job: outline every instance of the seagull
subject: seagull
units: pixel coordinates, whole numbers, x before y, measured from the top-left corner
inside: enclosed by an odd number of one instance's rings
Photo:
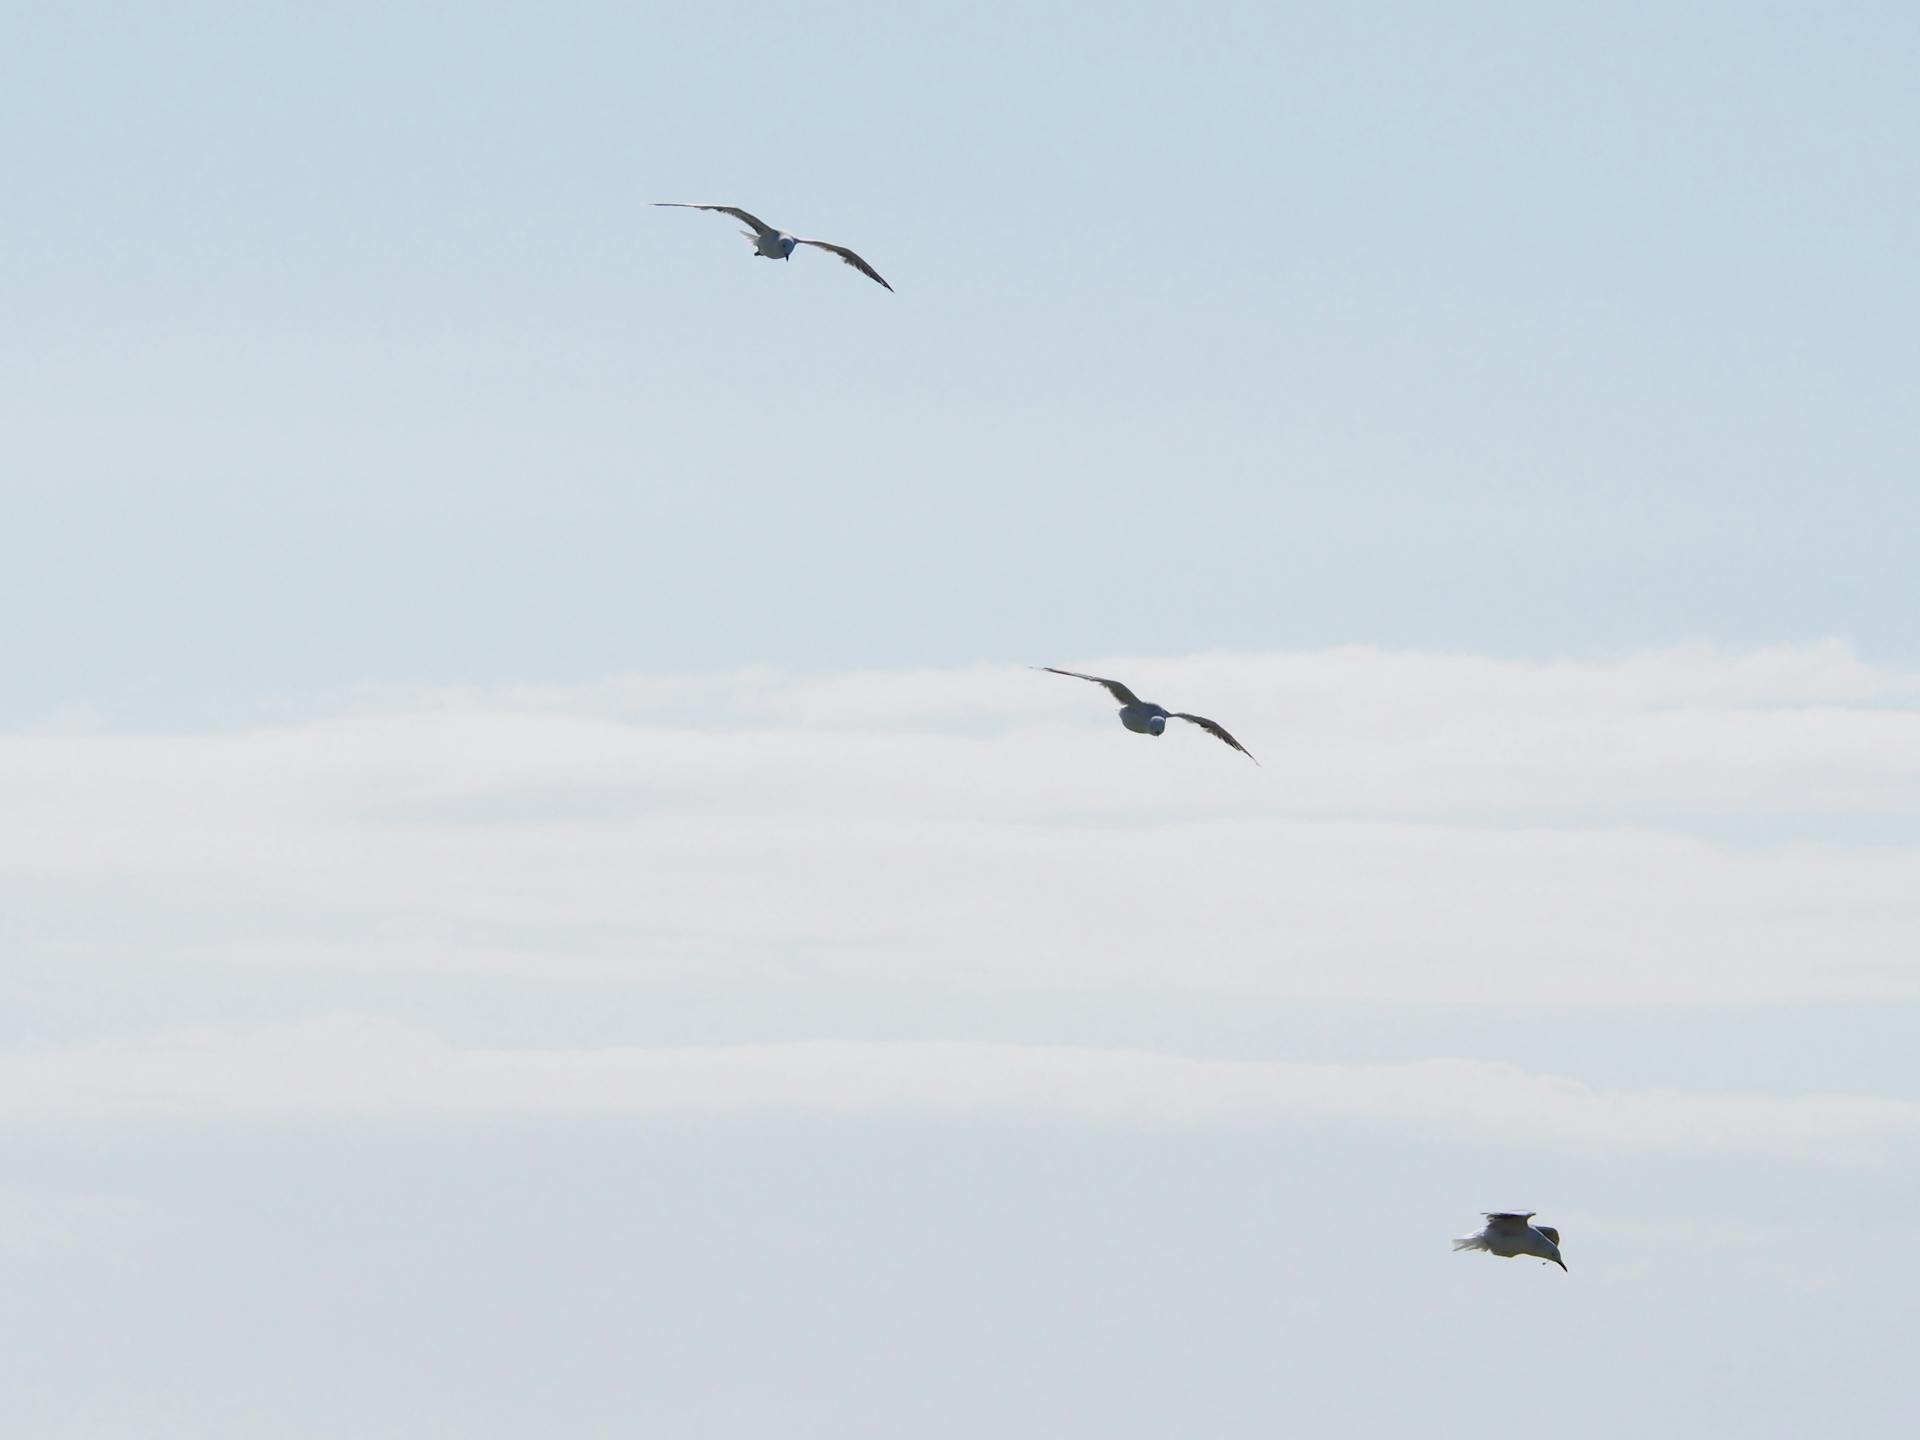
[[[1183,712],[1170,712],[1160,705],[1142,701],[1125,685],[1119,681],[1049,666],[1034,667],[1050,673],[1086,680],[1104,686],[1122,706],[1118,713],[1122,724],[1132,732],[1160,736],[1169,718],[1179,718],[1195,724],[1258,764],[1257,759],[1217,722],[1202,716]]]
[[[789,260],[797,245],[813,246],[837,255],[846,263],[892,292],[893,287],[861,257],[849,248],[822,240],[794,236],[769,225],[742,209],[733,206],[679,202],[653,202],[659,208],[687,208],[721,213],[733,217],[751,227],[751,231],[741,232],[754,241],[756,256]]]
[[[1568,1270],[1559,1253],[1559,1232],[1551,1226],[1534,1226],[1529,1223],[1536,1212],[1483,1212],[1487,1223],[1482,1231],[1454,1239],[1454,1250],[1483,1250],[1502,1257],[1532,1255],[1559,1265],[1564,1271]]]

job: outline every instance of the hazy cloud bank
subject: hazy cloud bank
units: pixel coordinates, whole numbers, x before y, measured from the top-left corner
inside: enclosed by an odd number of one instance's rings
[[[800,678],[761,672],[554,689],[366,695],[345,712],[255,730],[184,736],[14,734],[0,739],[0,884],[26,955],[140,971],[177,956],[265,966],[402,967],[635,978],[832,973],[1010,989],[1175,986],[1266,995],[1523,1003],[1747,1000],[1920,994],[1920,684],[1829,645],[1742,655],[1664,651],[1606,663],[1537,665],[1368,651],[1080,661],[1229,723],[1265,761],[1260,769],[1187,726],[1157,741],[1125,734],[1097,687],[1017,668]]]

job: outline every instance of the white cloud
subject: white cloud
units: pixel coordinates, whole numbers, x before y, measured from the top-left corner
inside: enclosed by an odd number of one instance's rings
[[[1147,1131],[1222,1126],[1385,1126],[1444,1143],[1500,1148],[1736,1155],[1848,1164],[1881,1162],[1920,1148],[1920,1102],[1839,1096],[1784,1098],[1600,1090],[1502,1065],[1451,1059],[1377,1066],[1203,1060],[1131,1050],[954,1043],[897,1044],[813,1043],[646,1049],[540,1050],[456,1048],[427,1033],[388,1021],[343,1014],[245,1032],[217,1031],[0,1059],[0,1124],[66,1130],[81,1121],[203,1123],[243,1119],[338,1118],[412,1123],[436,1115],[500,1118],[555,1111],[655,1115],[750,1113],[889,1114],[991,1121],[1060,1120]]]
[[[1920,845],[1886,842],[1920,833],[1920,685],[1830,645],[1741,656],[1669,651],[1605,664],[1530,665],[1362,651],[1091,663],[1228,722],[1266,762],[1261,770],[1187,726],[1155,742],[1121,732],[1097,688],[1017,668],[795,679],[766,672],[555,690],[389,695],[343,714],[264,730],[178,737],[14,735],[0,740],[0,885],[19,898],[19,940],[30,950],[140,968],[188,954],[251,963],[651,977],[829,971],[1000,988],[1188,987],[1250,994],[1523,1003],[1707,1001],[1920,994]]]

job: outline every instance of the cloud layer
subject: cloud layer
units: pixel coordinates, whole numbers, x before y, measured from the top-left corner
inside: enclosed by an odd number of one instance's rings
[[[455,1115],[506,1117],[559,1112],[647,1115],[746,1113],[898,1115],[993,1122],[1072,1121],[1145,1131],[1224,1126],[1382,1126],[1442,1143],[1516,1149],[1616,1150],[1848,1163],[1911,1159],[1920,1147],[1920,1103],[1852,1097],[1773,1098],[1596,1090],[1559,1078],[1464,1059],[1377,1066],[1210,1061],[1133,1051],[995,1044],[789,1044],[580,1051],[455,1048],[424,1032],[367,1017],[339,1015],[244,1033],[208,1032],[137,1043],[0,1059],[0,1122],[16,1128],[68,1130],[77,1123],[338,1119],[400,1124]]]
[[[76,1394],[137,1397],[114,1434],[152,1431],[150,1396],[227,1393],[240,1373],[277,1399],[296,1370],[342,1434],[379,1409],[430,1430],[462,1396],[467,1430],[553,1428],[552,1397],[601,1394],[610,1432],[640,1412],[714,1429],[717,1397],[762,1405],[728,1433],[765,1433],[854,1394],[880,1434],[941,1431],[953,1396],[1053,1395],[1060,1424],[985,1414],[1004,1433],[1247,1432],[1305,1412],[1398,1434],[1451,1407],[1465,1429],[1519,1434],[1593,1374],[1656,1375],[1589,1428],[1633,1429],[1653,1392],[1697,1396],[1676,1424],[1713,1428],[1740,1367],[1817,1377],[1795,1424],[1889,1434],[1900,1292],[1883,1278],[1914,1253],[1903,1201],[1920,1161],[1920,1103],[1900,1022],[1920,993],[1920,685],[1828,645],[1747,655],[1673,652],[1562,666],[1356,651],[1160,660],[1058,657],[1228,723],[1263,767],[1185,726],[1156,741],[1124,733],[1098,689],[1021,668],[797,678],[766,672],[543,689],[361,693],[324,712],[213,734],[125,735],[80,716],[0,743],[0,1132],[20,1164],[0,1178],[0,1251],[14,1266],[13,1330],[47,1353],[40,1412],[62,1419]],[[1572,1275],[1448,1250],[1479,1208],[1537,1206],[1568,1242]],[[1486,1334],[1503,1334],[1532,1390],[1483,1385]],[[1846,1323],[1807,1329],[1808,1298]],[[1746,1427],[1779,1421],[1775,1386]],[[47,1316],[85,1317],[49,1344]],[[1854,1218],[1833,1244],[1834,1195]]]
[[[249,965],[626,977],[844,975],[1006,990],[1177,987],[1227,993],[1524,1004],[1920,995],[1920,682],[1830,645],[1741,656],[1666,651],[1609,663],[1534,665],[1365,651],[1086,662],[1155,696],[1223,718],[1266,762],[1261,769],[1186,726],[1157,741],[1125,734],[1098,688],[1019,668],[795,679],[767,672],[553,689],[365,694],[344,712],[256,730],[181,736],[19,734],[0,739],[0,883],[27,953],[60,962],[142,967],[185,958]]]

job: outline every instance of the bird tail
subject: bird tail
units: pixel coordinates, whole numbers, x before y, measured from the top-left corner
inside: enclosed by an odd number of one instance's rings
[[[1471,1250],[1484,1250],[1488,1248],[1485,1238],[1479,1234],[1454,1238],[1452,1245],[1454,1251]]]

